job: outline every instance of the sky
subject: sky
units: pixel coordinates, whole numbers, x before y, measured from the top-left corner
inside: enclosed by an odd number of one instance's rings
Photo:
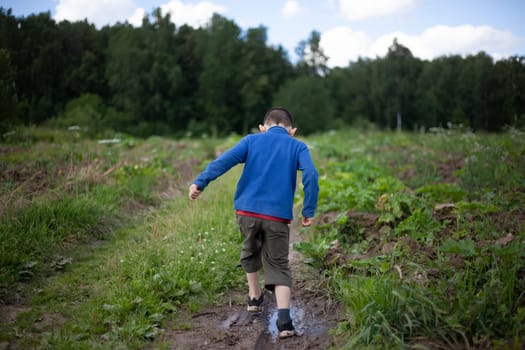
[[[73,21],[86,19],[98,27],[124,21],[139,27],[143,17],[160,7],[163,14],[170,12],[173,23],[177,25],[187,24],[194,27],[205,26],[214,12],[234,21],[242,30],[262,26],[267,27],[268,45],[281,46],[286,50],[292,63],[297,60],[295,49],[301,40],[307,40],[314,29],[321,34],[321,46],[329,59],[329,67],[346,66],[351,62],[365,57],[372,58],[384,56],[395,38],[403,45],[409,48],[414,56],[429,60],[440,56],[458,54],[464,56],[484,51],[496,60],[516,55],[525,56],[525,0],[276,0],[54,0],[0,0],[0,7],[11,9],[14,16],[23,17],[42,12],[49,12],[56,21],[68,20]]]

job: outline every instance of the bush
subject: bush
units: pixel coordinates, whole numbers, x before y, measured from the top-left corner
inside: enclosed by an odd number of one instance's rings
[[[133,117],[106,106],[100,96],[93,94],[84,94],[77,98],[70,101],[67,105],[63,113],[56,117],[49,120],[47,124],[52,127],[65,128],[78,127],[88,135],[93,137],[103,133],[107,134],[117,130],[128,130],[134,123]]]

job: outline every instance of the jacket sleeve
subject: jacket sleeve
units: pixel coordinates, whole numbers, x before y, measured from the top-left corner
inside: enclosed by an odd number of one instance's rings
[[[303,217],[311,218],[315,216],[315,211],[317,206],[319,190],[318,181],[318,173],[314,165],[307,147],[305,144],[299,155],[299,165],[298,169],[302,172],[302,180],[304,195],[303,207],[302,212]]]
[[[240,163],[244,163],[246,159],[248,141],[246,136],[236,145],[208,164],[205,170],[197,176],[193,183],[196,184],[201,191],[207,187],[209,183],[228,171],[234,166]]]

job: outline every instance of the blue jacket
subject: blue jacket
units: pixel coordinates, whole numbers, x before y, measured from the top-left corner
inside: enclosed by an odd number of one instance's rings
[[[306,145],[290,136],[285,128],[278,126],[270,127],[267,132],[249,135],[243,138],[239,143],[210,163],[207,167],[196,179],[193,183],[197,185],[200,190],[204,190],[209,183],[226,172],[237,164],[244,163],[244,169],[237,185],[234,202],[234,209],[286,219],[293,220],[293,203],[296,186],[297,170],[302,171],[302,180],[304,192],[304,199],[302,213],[303,217],[314,217],[319,192],[318,181],[318,174]]]

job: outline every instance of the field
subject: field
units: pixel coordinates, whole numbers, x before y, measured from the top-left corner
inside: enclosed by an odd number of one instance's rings
[[[241,137],[177,139],[154,137],[139,139],[124,135],[90,139],[80,130],[61,131],[27,127],[5,134],[0,145],[0,349],[16,348],[69,349],[113,349],[256,348],[263,338],[266,348],[402,349],[522,349],[525,343],[525,133],[512,129],[500,134],[477,134],[461,129],[436,129],[428,133],[400,133],[350,129],[316,135],[303,139],[309,146],[320,174],[319,210],[314,228],[293,230],[294,302],[303,335],[280,344],[272,337],[272,310],[257,320],[247,319],[241,311],[245,296],[245,278],[237,266],[240,238],[232,210],[232,200],[239,167],[213,183],[195,203],[186,198],[188,183],[214,156],[235,143]],[[300,187],[296,196],[298,210],[301,202]]]

